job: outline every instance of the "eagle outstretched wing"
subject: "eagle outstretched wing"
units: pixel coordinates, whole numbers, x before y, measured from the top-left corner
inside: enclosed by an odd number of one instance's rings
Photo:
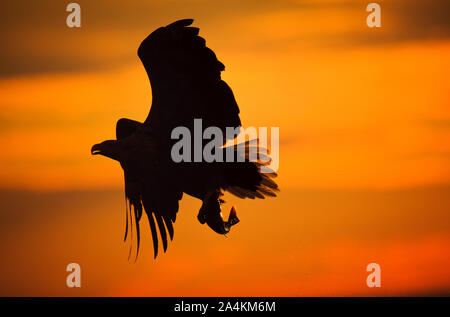
[[[206,47],[204,39],[198,35],[200,29],[188,26],[193,23],[193,19],[185,19],[160,28],[151,33],[141,44],[138,50],[138,55],[146,70],[151,83],[152,93],[152,104],[149,115],[143,124],[155,141],[168,147],[175,142],[170,136],[172,129],[178,126],[192,128],[195,118],[201,118],[203,126],[214,126],[220,128],[225,136],[226,127],[240,127],[239,109],[231,89],[221,78],[220,74],[225,68],[212,50]],[[132,235],[136,227],[137,245],[137,253],[139,249],[140,234],[139,223],[143,211],[147,213],[153,241],[155,259],[158,253],[158,227],[164,250],[166,252],[168,240],[167,233],[172,240],[174,231],[173,227],[178,209],[178,203],[182,196],[182,191],[170,184],[170,177],[150,178],[141,183],[131,169],[123,166],[125,174],[125,188],[127,203],[127,228],[125,234],[126,240],[130,226]],[[117,140],[131,135],[142,123],[122,118],[116,125]],[[165,152],[166,158],[169,151]]]
[[[124,240],[128,238],[129,227],[132,241],[133,239],[133,228],[135,228],[137,244],[136,257],[139,251],[140,241],[140,227],[139,225],[143,210],[147,215],[153,240],[154,256],[156,258],[158,251],[158,227],[163,246],[164,252],[167,250],[168,242],[167,232],[171,241],[174,235],[173,223],[175,222],[178,209],[178,202],[182,197],[182,192],[173,187],[165,178],[151,178],[142,183],[137,175],[133,170],[122,164],[124,171],[126,206],[126,227]],[[116,125],[116,135],[117,141],[131,136],[142,124],[140,122],[128,119],[120,119]],[[130,248],[130,256],[132,249]]]
[[[138,55],[146,70],[151,83],[153,100],[150,112],[144,124],[148,126],[167,142],[170,138],[170,133],[174,127],[180,126],[191,127],[195,118],[201,118],[204,126],[212,126],[219,127],[225,133],[225,127],[239,127],[241,123],[239,116],[239,109],[231,89],[221,78],[220,72],[226,68],[217,58],[214,52],[205,45],[205,40],[198,35],[200,29],[188,26],[193,23],[193,19],[184,19],[158,29],[149,35],[141,44],[138,50]]]

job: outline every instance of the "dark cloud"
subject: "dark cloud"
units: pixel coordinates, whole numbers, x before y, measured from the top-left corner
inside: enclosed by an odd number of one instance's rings
[[[442,130],[450,130],[450,119],[447,119],[444,118],[440,119],[432,119],[424,120],[423,123],[426,126],[433,129]]]
[[[191,17],[197,19],[197,25],[209,25],[209,29],[226,29],[234,24],[236,19],[260,13],[291,9],[311,11],[311,14],[319,14],[324,10],[361,10],[361,29],[339,34],[323,34],[318,40],[301,37],[289,39],[284,43],[275,43],[270,39],[262,43],[242,29],[238,43],[242,42],[243,49],[255,47],[273,50],[272,44],[280,50],[296,41],[311,41],[320,47],[333,49],[349,45],[374,45],[426,39],[446,39],[450,37],[450,2],[445,0],[429,2],[414,0],[378,1],[382,7],[382,29],[369,29],[364,24],[366,14],[365,7],[370,1],[306,1],[296,0],[262,1],[254,0],[242,1],[238,0],[218,1],[201,0],[133,1],[124,2],[103,0],[88,1],[84,0],[77,1],[82,7],[82,27],[70,29],[64,24],[68,13],[64,10],[68,2],[44,0],[29,0],[26,4],[16,1],[2,1],[0,5],[0,41],[2,48],[0,52],[0,76],[11,76],[40,73],[85,71],[111,67],[136,60],[136,49],[143,38],[154,29],[180,18]]]
[[[182,18],[191,18],[208,23],[215,21],[224,25],[233,23],[233,17],[244,15],[251,11],[275,10],[292,4],[296,1],[259,1],[255,0],[245,1],[230,0],[221,2],[183,0],[185,1],[129,1],[125,2],[102,0],[89,1],[85,0],[78,1],[82,11],[82,28],[68,28],[65,23],[68,14],[65,10],[67,3],[48,0],[31,0],[25,5],[16,1],[5,1],[0,4],[0,42],[2,46],[0,53],[0,76],[8,76],[54,72],[70,72],[92,70],[118,65],[137,59],[136,52],[141,40],[156,28]]]
[[[392,1],[377,1],[381,6],[381,18],[382,28],[366,28],[362,31],[351,32],[345,36],[345,40],[348,44],[357,45],[376,45],[400,43],[410,41],[435,40],[442,40],[450,38],[450,2],[445,0],[426,1],[414,0],[396,0]],[[373,1],[365,1],[368,3]]]
[[[107,122],[110,120],[106,119],[104,120],[98,116],[92,113],[87,113],[86,115],[74,118],[72,117],[68,117],[61,113],[57,113],[53,110],[47,110],[39,109],[39,112],[27,111],[27,112],[18,110],[12,111],[6,110],[4,106],[2,114],[0,112],[0,132],[3,133],[9,132],[14,133],[18,131],[35,131],[38,129],[47,129],[79,127],[94,127],[102,123],[102,121]]]

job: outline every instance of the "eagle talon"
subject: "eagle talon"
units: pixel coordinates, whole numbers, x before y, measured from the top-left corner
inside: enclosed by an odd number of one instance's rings
[[[205,224],[206,222],[206,215],[203,209],[204,208],[201,208],[197,217],[198,221],[202,224]]]
[[[201,208],[197,217],[201,224],[207,223],[210,228],[217,233],[222,234],[227,234],[230,230],[231,227],[239,222],[234,205],[231,209],[228,221],[224,221],[222,216],[220,204],[224,201],[218,197],[223,196],[218,192],[211,192],[213,193],[208,193],[203,201],[204,202]]]

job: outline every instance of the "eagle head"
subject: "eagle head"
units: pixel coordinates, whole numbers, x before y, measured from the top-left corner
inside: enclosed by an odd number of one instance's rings
[[[91,149],[91,154],[94,155],[102,155],[118,161],[121,155],[120,147],[117,140],[107,140],[103,142],[98,144],[93,145]]]

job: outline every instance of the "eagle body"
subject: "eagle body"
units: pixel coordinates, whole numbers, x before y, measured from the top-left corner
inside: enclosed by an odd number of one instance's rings
[[[223,144],[237,135],[226,135],[227,128],[239,128],[241,124],[238,106],[231,88],[221,78],[220,74],[225,68],[212,50],[207,47],[204,39],[198,35],[199,29],[191,26],[193,19],[184,19],[160,28],[150,34],[139,46],[138,53],[150,80],[152,91],[152,105],[148,116],[143,123],[129,119],[120,119],[116,125],[116,139],[103,142],[92,146],[91,154],[99,154],[118,161],[124,171],[127,211],[125,240],[135,227],[138,255],[140,238],[140,223],[143,212],[146,213],[152,235],[155,259],[158,253],[160,237],[165,252],[174,232],[173,225],[183,193],[201,199],[203,203],[198,215],[200,223],[205,223],[218,234],[225,234],[239,221],[233,206],[228,221],[223,221],[221,213],[222,194],[226,191],[241,198],[263,198],[267,196],[275,196],[279,186],[272,180],[277,174],[261,174],[261,166],[269,164],[258,161],[250,161],[248,153],[259,150],[255,142],[250,141],[228,148],[235,156],[244,155],[244,159],[231,162],[175,162],[171,156],[171,150],[176,141],[170,135],[176,127],[186,127],[193,136],[195,119],[201,119],[204,127],[218,127],[224,134]]]

